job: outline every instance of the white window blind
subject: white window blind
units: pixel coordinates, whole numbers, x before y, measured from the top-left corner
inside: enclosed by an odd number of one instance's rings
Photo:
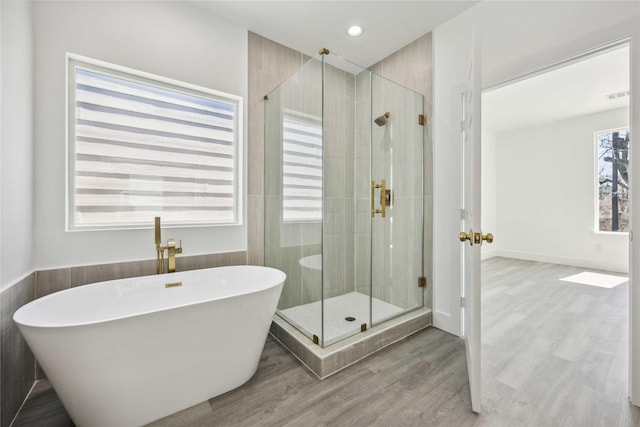
[[[141,77],[70,60],[70,125],[70,224],[70,228],[132,227],[151,224],[154,216],[161,216],[164,224],[188,225],[203,224],[230,224],[238,222],[238,147],[240,99],[232,96],[226,97],[172,83],[151,81],[148,75]]]
[[[283,221],[287,222],[300,221],[320,221],[322,217],[322,121],[318,118],[286,112],[283,116]]]

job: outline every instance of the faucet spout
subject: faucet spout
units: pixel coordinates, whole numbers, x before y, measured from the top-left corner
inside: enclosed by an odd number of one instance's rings
[[[176,243],[174,239],[168,239],[166,247],[161,245],[161,234],[160,217],[155,217],[155,241],[157,256],[157,274],[165,273],[164,251],[167,250],[167,273],[175,272],[176,266],[176,262],[175,255],[178,253],[182,253],[182,246],[181,239],[179,247],[176,247]]]
[[[175,272],[176,264],[176,260],[175,255],[178,253],[182,253],[182,249],[181,240],[180,241],[180,246],[176,248],[176,243],[174,239],[170,239],[167,241],[168,255],[168,273]]]

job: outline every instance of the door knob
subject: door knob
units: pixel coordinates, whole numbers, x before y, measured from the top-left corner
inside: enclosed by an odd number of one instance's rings
[[[469,241],[470,245],[473,245],[474,243],[474,235],[473,230],[470,230],[469,233],[461,232],[460,232],[458,237],[461,242]]]
[[[492,233],[483,234],[479,232],[475,232],[475,234],[472,229],[468,233],[460,232],[458,236],[460,241],[464,242],[468,240],[471,246],[475,243],[476,244],[482,244],[483,241],[486,241],[488,243],[493,243],[494,237]]]

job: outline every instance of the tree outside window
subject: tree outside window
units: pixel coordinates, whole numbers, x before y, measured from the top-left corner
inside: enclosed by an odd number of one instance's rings
[[[609,232],[629,232],[629,183],[628,179],[629,151],[629,129],[619,129],[615,130],[596,133],[596,138],[598,161],[598,231]]]

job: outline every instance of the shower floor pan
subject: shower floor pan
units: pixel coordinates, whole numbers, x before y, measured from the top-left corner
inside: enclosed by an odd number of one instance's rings
[[[313,342],[309,336],[301,332],[298,328],[320,334],[321,310],[320,301],[283,310],[276,315],[271,326],[271,334],[320,378],[324,378],[369,355],[424,328],[431,325],[431,310],[420,308],[393,318],[404,310],[399,307],[373,298],[371,302],[375,325],[360,333],[362,323],[369,325],[369,296],[354,292],[327,299],[324,304],[326,318],[324,335],[327,345],[323,348]],[[346,321],[345,317],[354,317],[354,321]]]
[[[330,345],[349,336],[360,332],[362,323],[369,326],[369,314],[371,302],[374,323],[382,322],[401,313],[403,309],[375,298],[370,299],[368,295],[357,292],[353,292],[326,299],[324,303],[325,322],[324,333],[324,339],[325,345]],[[298,328],[308,332],[310,337],[314,333],[320,336],[321,332],[321,301],[285,309],[279,312],[280,316]]]

